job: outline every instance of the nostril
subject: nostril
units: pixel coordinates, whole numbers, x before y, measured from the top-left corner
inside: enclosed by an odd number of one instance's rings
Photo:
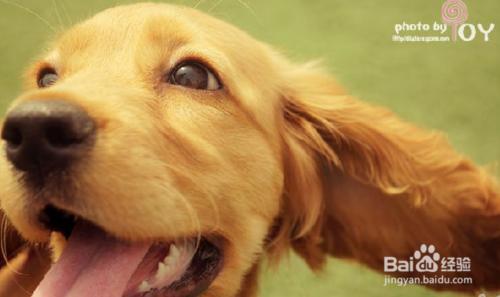
[[[2,137],[7,143],[7,145],[11,148],[17,148],[22,145],[23,137],[20,129],[16,127],[9,127],[11,128],[6,128],[3,130]]]

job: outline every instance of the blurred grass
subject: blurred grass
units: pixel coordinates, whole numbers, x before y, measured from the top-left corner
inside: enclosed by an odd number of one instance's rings
[[[199,7],[244,29],[258,38],[274,45],[299,62],[322,57],[326,65],[354,94],[368,101],[388,106],[403,117],[427,127],[445,131],[456,148],[483,165],[500,159],[500,1],[494,0],[468,1],[470,23],[496,23],[497,27],[490,36],[491,40],[488,44],[478,40],[468,43],[399,44],[391,41],[395,23],[411,23],[440,21],[439,11],[442,1],[434,0],[407,1],[395,0],[374,1],[370,0],[349,1],[331,0],[283,0],[279,1],[251,0],[242,1],[232,0],[185,0],[170,2]],[[106,7],[136,1],[96,0],[81,1],[71,0],[0,0],[0,112],[19,93],[22,69],[45,48],[48,38],[54,34],[42,19],[58,30],[85,18]],[[377,296],[384,297],[459,296],[451,294],[440,294],[418,287],[383,287],[383,277],[355,264],[332,259],[326,273],[318,277],[312,274],[298,258],[292,257],[277,270],[264,274],[261,292],[263,297],[336,296]]]

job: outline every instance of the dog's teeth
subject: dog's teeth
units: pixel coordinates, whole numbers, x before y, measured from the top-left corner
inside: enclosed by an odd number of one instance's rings
[[[156,278],[158,279],[162,279],[167,276],[170,271],[173,268],[170,266],[168,266],[161,262],[158,265],[158,269],[156,274]]]
[[[160,262],[159,264],[158,262],[158,267],[156,275],[157,278],[162,278],[166,273],[167,268],[165,267],[167,267],[164,263]]]
[[[153,288],[152,287],[147,281],[143,281],[138,288],[138,293],[144,293],[149,291]]]
[[[175,259],[179,257],[180,253],[180,251],[175,244],[172,244],[170,247],[169,255],[173,257]]]
[[[180,251],[173,243],[170,247],[169,253],[164,259],[162,262],[167,266],[174,266],[177,261],[180,257]]]
[[[163,264],[165,264],[167,266],[174,266],[177,260],[178,259],[172,256],[168,256],[163,260]]]

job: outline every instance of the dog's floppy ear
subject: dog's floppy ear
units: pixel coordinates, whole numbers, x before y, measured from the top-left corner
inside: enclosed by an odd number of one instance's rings
[[[285,182],[283,209],[270,251],[279,254],[290,246],[314,269],[322,268],[327,255],[354,258],[377,270],[383,270],[384,256],[407,258],[424,243],[434,245],[443,256],[471,257],[473,264],[474,287],[500,287],[500,261],[500,192],[497,184],[487,173],[453,150],[441,134],[423,130],[403,121],[386,109],[374,106],[346,95],[334,80],[314,66],[308,65],[284,70],[282,92],[282,129]]]

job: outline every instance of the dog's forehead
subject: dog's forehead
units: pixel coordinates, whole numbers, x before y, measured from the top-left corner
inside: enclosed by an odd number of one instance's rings
[[[72,56],[76,54],[102,54],[103,50],[108,53],[113,51],[131,54],[138,49],[146,49],[152,43],[161,43],[165,47],[180,46],[191,43],[216,48],[222,52],[226,50],[228,55],[230,51],[239,52],[251,51],[253,42],[250,37],[232,25],[191,8],[166,4],[143,3],[112,8],[104,11],[70,29],[57,40],[55,48],[61,58]],[[240,42],[246,39],[251,42]],[[237,46],[242,44],[246,46]]]
[[[134,49],[143,35],[152,32],[154,24],[158,26],[157,31],[168,32],[171,34],[163,34],[164,42],[167,43],[169,38],[173,43],[178,36],[190,36],[189,32],[193,28],[185,19],[184,15],[179,8],[172,6],[162,5],[160,9],[153,10],[150,5],[142,5],[135,8],[130,6],[126,7],[118,7],[106,10],[83,22],[67,30],[55,43],[55,48],[63,58],[74,54],[99,53],[103,51],[124,51]]]

